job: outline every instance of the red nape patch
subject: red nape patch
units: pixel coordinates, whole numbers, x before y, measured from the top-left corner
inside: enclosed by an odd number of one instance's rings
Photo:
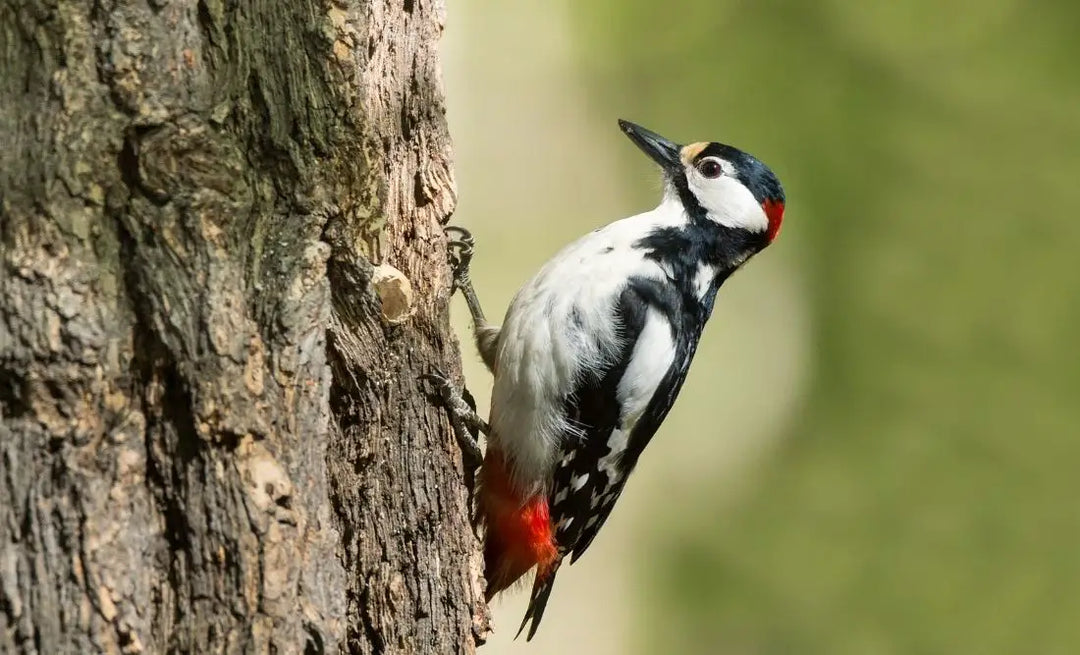
[[[767,239],[769,243],[775,240],[779,232],[782,223],[785,206],[783,202],[769,199],[763,202],[762,207],[767,217],[769,224],[767,232]]]
[[[485,574],[488,584],[486,595],[488,599],[509,586],[539,563],[543,571],[557,558],[557,550],[546,497],[539,495],[526,496],[516,490],[505,460],[500,452],[489,447],[480,474],[479,508],[486,527],[485,538]]]

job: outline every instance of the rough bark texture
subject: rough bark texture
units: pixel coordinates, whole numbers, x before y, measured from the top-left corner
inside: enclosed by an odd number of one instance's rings
[[[486,630],[477,541],[468,526],[467,493],[457,451],[442,412],[425,396],[416,376],[434,367],[456,374],[460,363],[447,320],[449,280],[441,229],[455,202],[435,49],[442,25],[442,3],[293,0],[29,0],[0,6],[0,434],[0,653],[103,652],[472,652]],[[388,278],[379,264],[390,264],[405,275]]]

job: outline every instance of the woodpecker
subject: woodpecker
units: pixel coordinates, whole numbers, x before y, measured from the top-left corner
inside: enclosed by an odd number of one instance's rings
[[[461,290],[472,314],[478,351],[494,377],[489,423],[479,418],[446,379],[435,375],[460,440],[479,462],[480,450],[465,432],[484,431],[488,441],[477,480],[476,515],[483,526],[487,600],[536,568],[530,602],[518,634],[531,622],[527,639],[531,639],[540,623],[559,568],[568,556],[571,564],[586,551],[611,512],[641,454],[669,412],[681,388],[720,286],[730,275],[778,237],[786,200],[780,181],[765,164],[740,149],[713,141],[681,146],[635,124],[619,120],[622,131],[663,170],[664,193],[657,208],[597,229],[562,249],[517,292],[500,327],[487,322],[467,273],[474,241],[465,229],[448,227],[455,288]]]

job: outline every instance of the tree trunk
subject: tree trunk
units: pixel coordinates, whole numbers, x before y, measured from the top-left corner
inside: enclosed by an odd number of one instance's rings
[[[487,630],[478,543],[469,525],[467,491],[456,446],[442,410],[428,399],[417,376],[435,367],[456,375],[460,362],[448,322],[449,274],[441,229],[455,202],[436,51],[443,15],[442,2],[359,0],[145,0],[25,0],[0,7],[0,138],[0,578],[0,653],[473,652]]]

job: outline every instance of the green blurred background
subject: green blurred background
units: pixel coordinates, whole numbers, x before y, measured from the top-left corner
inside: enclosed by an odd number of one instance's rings
[[[473,275],[489,315],[500,316],[516,288],[559,247],[596,226],[653,207],[660,189],[656,171],[615,127],[615,117],[631,119],[678,141],[720,140],[744,148],[770,164],[787,187],[788,209],[780,240],[726,284],[680,402],[648,450],[622,501],[588,555],[562,573],[535,644],[509,644],[524,609],[525,590],[496,604],[496,634],[486,652],[787,654],[1080,653],[1080,349],[1080,217],[1080,3],[1001,0],[897,3],[608,0],[573,2],[465,0],[449,3],[444,47],[446,82],[461,201],[456,221],[473,229],[479,244]],[[466,375],[485,403],[490,382],[474,354]],[[469,338],[464,306],[455,306],[458,333]]]

